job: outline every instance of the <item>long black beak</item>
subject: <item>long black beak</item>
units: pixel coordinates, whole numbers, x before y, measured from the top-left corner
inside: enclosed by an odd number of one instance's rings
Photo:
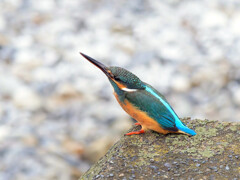
[[[80,54],[90,62],[96,66],[104,72],[107,76],[107,77],[112,78],[113,78],[113,75],[109,69],[110,68],[108,68],[104,65],[96,60],[92,58],[87,55],[84,54],[80,52]]]

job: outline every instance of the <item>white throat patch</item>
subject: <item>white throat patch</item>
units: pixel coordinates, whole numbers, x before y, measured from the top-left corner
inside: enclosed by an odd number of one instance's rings
[[[138,90],[139,89],[134,89],[122,88],[121,90],[128,92],[134,92]]]

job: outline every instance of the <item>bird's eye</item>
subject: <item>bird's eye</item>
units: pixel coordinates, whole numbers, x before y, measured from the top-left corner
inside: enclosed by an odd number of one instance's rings
[[[115,76],[114,79],[118,81],[122,80],[120,78]]]

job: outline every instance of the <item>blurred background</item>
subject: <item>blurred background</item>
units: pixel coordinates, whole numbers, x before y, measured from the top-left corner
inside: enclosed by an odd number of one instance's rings
[[[0,180],[53,179],[67,180],[76,179],[104,154],[108,148],[116,142],[132,125],[131,119],[120,107],[112,94],[112,87],[103,73],[79,55],[79,51],[87,54],[107,65],[111,65],[123,67],[129,70],[164,94],[180,117],[188,117],[214,120],[240,122],[240,0],[204,0],[200,1],[190,0],[168,0],[154,1],[134,0],[130,1],[94,0],[44,0],[40,1],[22,0],[0,0]]]

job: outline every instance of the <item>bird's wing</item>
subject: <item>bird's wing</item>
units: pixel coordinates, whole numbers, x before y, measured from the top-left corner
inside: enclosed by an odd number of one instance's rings
[[[142,111],[146,112],[150,117],[157,121],[162,128],[167,130],[176,131],[178,130],[176,126],[175,119],[174,117],[167,107],[156,97],[149,92],[145,90],[139,90],[139,91],[128,93],[125,96],[127,100],[135,106]],[[167,102],[166,99],[162,96],[166,102]]]
[[[165,103],[167,103],[167,104],[171,110],[171,112],[169,113],[174,114],[175,117],[180,120],[180,119],[174,110],[168,102],[167,100],[163,95],[150,85],[146,83],[143,83],[154,91],[154,93],[155,93],[161,98],[162,98]],[[186,126],[182,121],[181,123],[185,126]]]

